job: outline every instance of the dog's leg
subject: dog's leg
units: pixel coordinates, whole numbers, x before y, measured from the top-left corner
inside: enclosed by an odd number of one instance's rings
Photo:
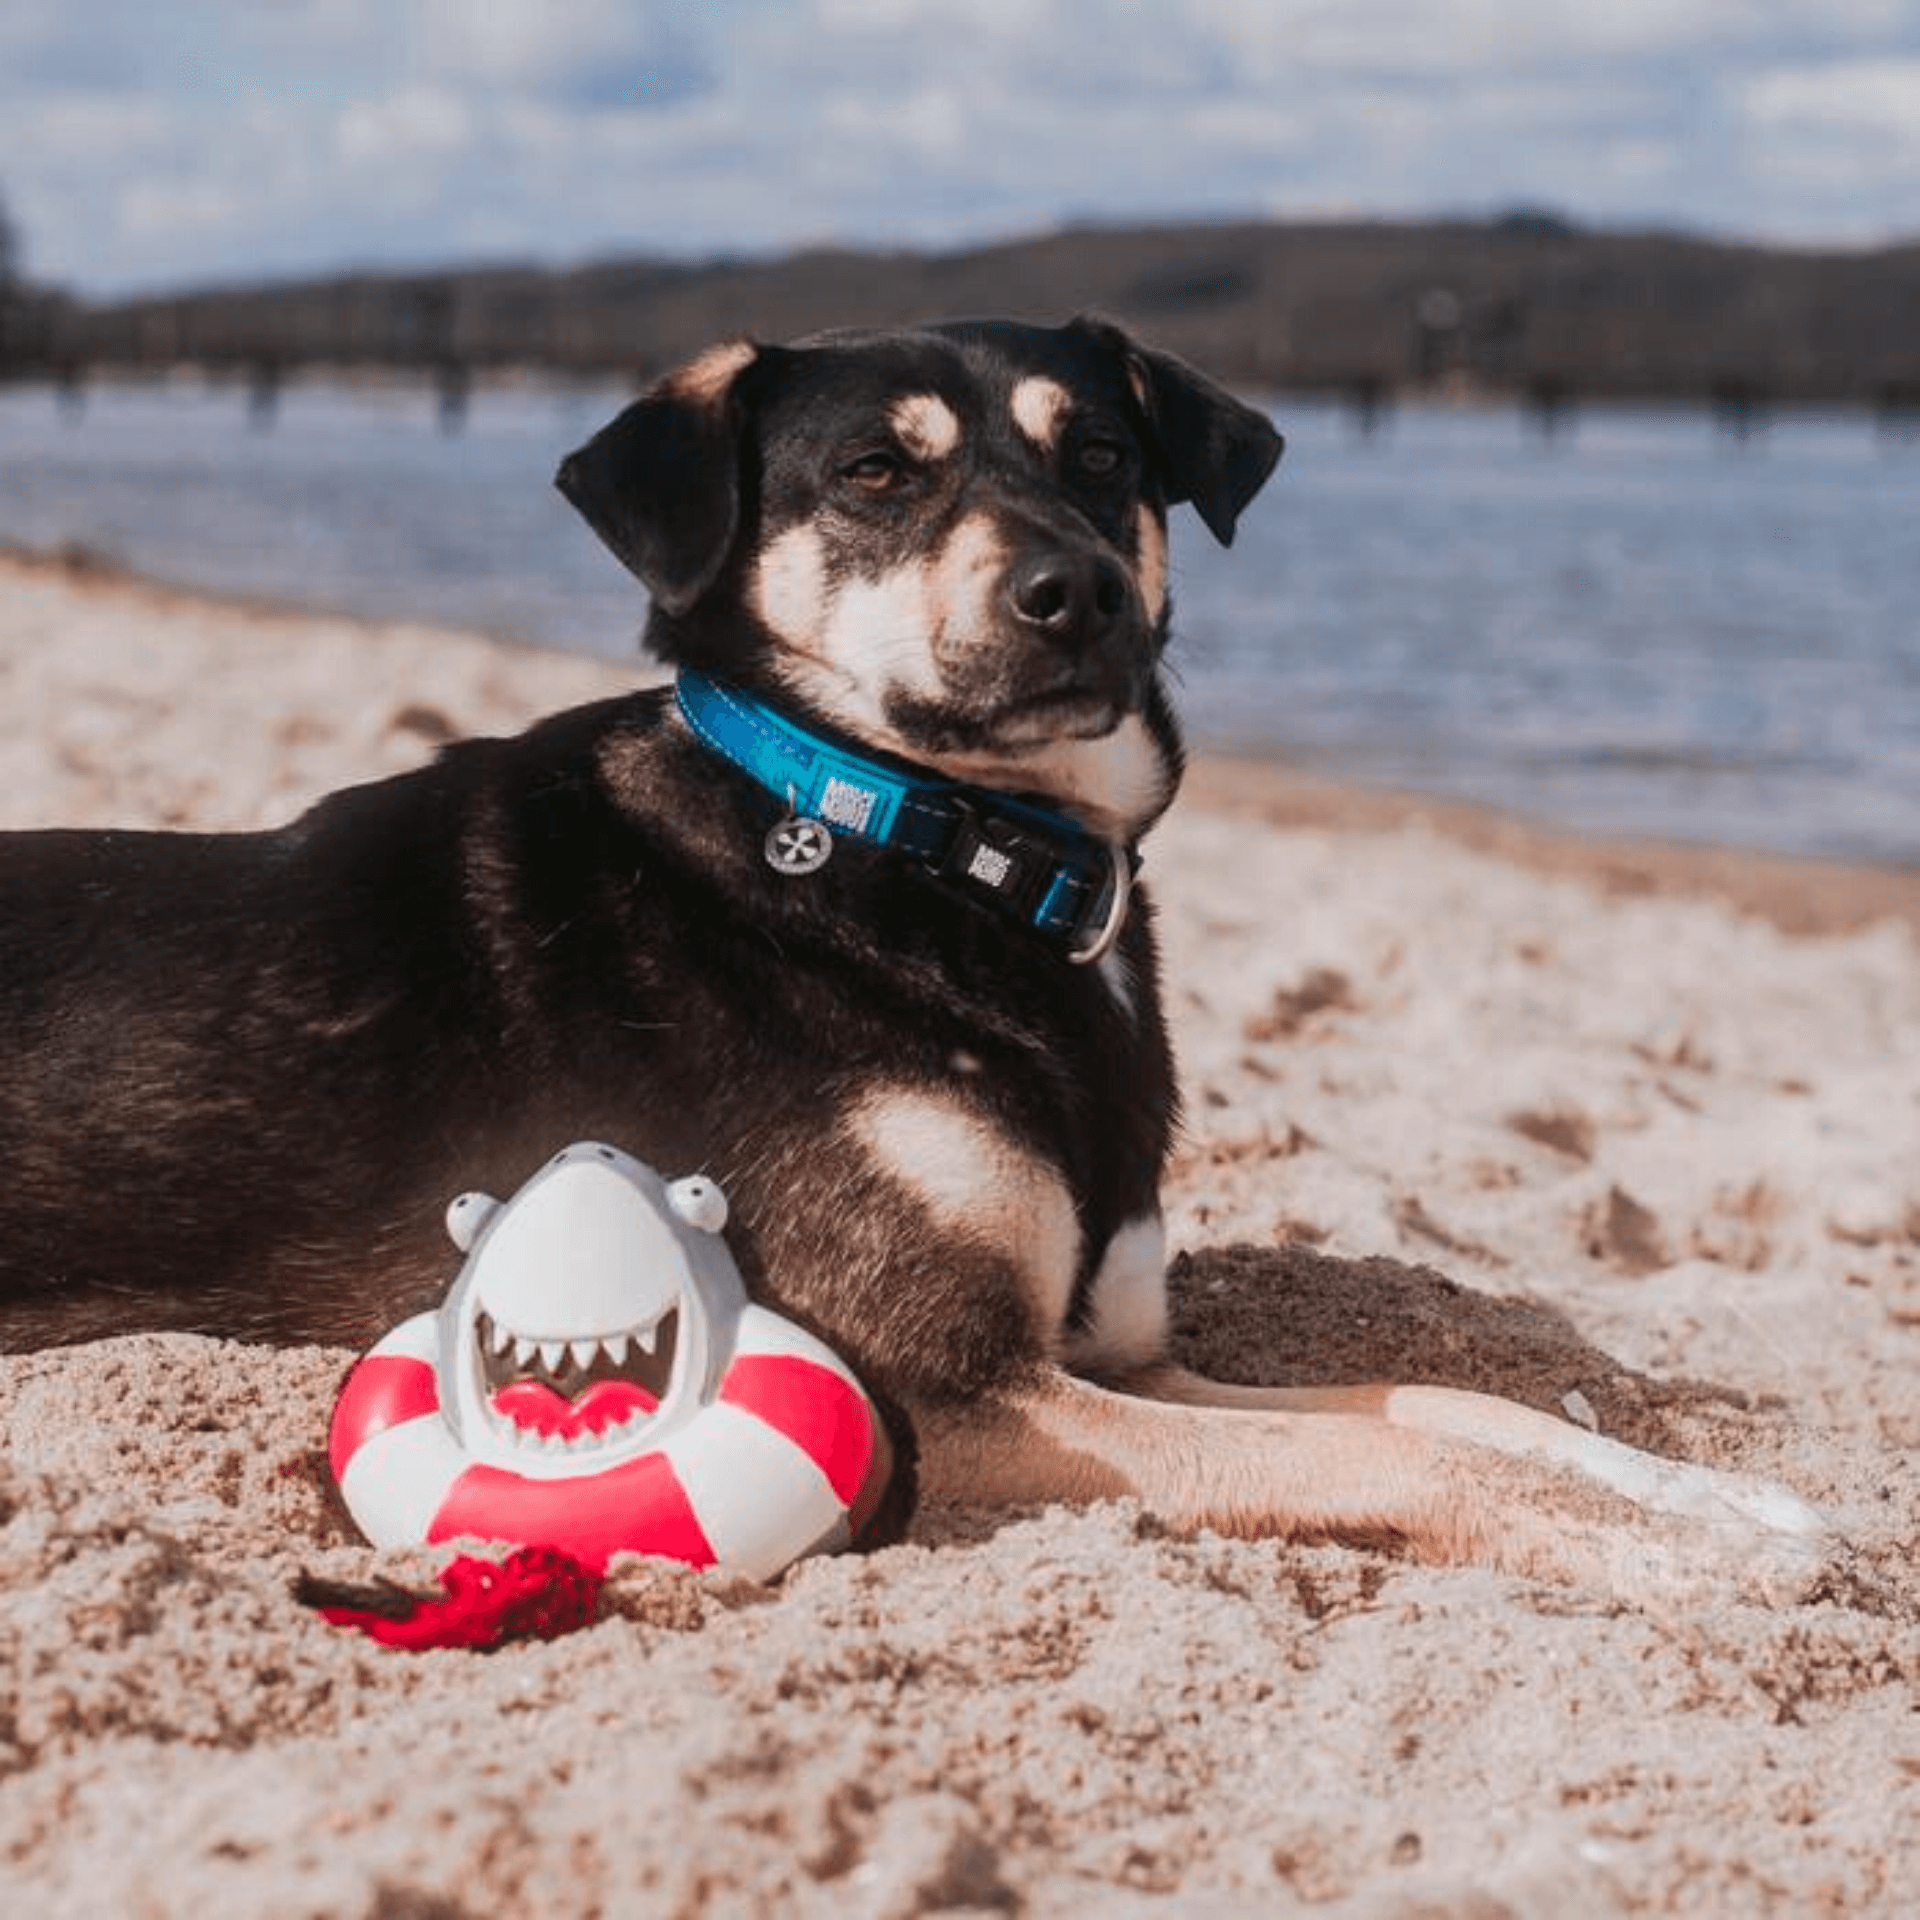
[[[1652,1511],[1712,1522],[1746,1519],[1770,1531],[1816,1539],[1827,1533],[1826,1521],[1817,1510],[1779,1483],[1662,1458],[1588,1431],[1556,1417],[1496,1396],[1442,1387],[1373,1385],[1320,1388],[1259,1388],[1223,1383],[1168,1365],[1132,1377],[1124,1383],[1129,1392],[1190,1406],[1269,1412],[1291,1411],[1342,1414],[1547,1462],[1577,1471]]]
[[[1785,1494],[1777,1521],[1729,1500],[1665,1498],[1660,1473],[1694,1474],[1505,1402],[1437,1389],[1270,1390],[1222,1388],[1175,1369],[1153,1369],[1117,1391],[1050,1370],[1020,1391],[962,1407],[916,1409],[923,1489],[931,1496],[1009,1504],[1131,1495],[1176,1529],[1386,1545],[1432,1562],[1480,1564],[1648,1600],[1691,1600],[1735,1586],[1773,1599],[1804,1591],[1822,1567],[1818,1517]]]

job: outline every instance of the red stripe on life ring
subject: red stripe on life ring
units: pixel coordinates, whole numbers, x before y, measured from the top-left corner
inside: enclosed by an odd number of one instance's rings
[[[866,1478],[874,1453],[873,1417],[865,1397],[839,1374],[815,1362],[787,1355],[751,1354],[737,1358],[724,1377],[718,1399],[754,1415],[802,1449],[823,1472],[842,1506],[852,1509]]]
[[[338,1484],[354,1454],[374,1435],[423,1416],[437,1413],[440,1406],[435,1368],[421,1359],[373,1354],[361,1359],[352,1369],[337,1400],[329,1430],[329,1460],[334,1479]]]
[[[714,1564],[716,1556],[667,1456],[650,1452],[605,1472],[541,1481],[484,1464],[470,1465],[454,1482],[427,1532],[428,1543],[466,1535],[559,1548],[598,1572],[615,1552],[628,1551],[669,1557],[699,1568]]]

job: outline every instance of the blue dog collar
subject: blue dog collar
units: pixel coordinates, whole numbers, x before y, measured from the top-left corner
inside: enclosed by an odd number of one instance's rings
[[[787,816],[767,835],[766,858],[778,871],[800,876],[825,865],[835,835],[906,854],[969,897],[991,903],[1066,951],[1070,963],[1089,964],[1109,951],[1124,925],[1138,859],[1132,851],[1090,836],[1054,809],[960,783],[899,762],[884,762],[822,737],[758,698],[682,668],[675,684],[680,712],[700,741],[786,806]]]

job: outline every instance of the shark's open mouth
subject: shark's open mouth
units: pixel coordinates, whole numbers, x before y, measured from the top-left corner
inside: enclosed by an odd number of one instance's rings
[[[484,1310],[476,1314],[475,1333],[482,1365],[485,1399],[497,1427],[518,1443],[551,1452],[589,1451],[609,1443],[656,1411],[672,1380],[680,1315],[676,1306],[648,1325],[561,1340],[531,1338],[495,1322]]]

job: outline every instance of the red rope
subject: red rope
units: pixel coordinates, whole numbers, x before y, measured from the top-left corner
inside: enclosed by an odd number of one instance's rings
[[[499,1562],[476,1556],[459,1556],[440,1573],[441,1594],[419,1593],[386,1582],[370,1587],[352,1587],[301,1576],[294,1595],[334,1625],[355,1627],[383,1645],[411,1650],[447,1648],[492,1649],[514,1639],[553,1639],[594,1622],[602,1579],[574,1557],[555,1548],[523,1547]]]

